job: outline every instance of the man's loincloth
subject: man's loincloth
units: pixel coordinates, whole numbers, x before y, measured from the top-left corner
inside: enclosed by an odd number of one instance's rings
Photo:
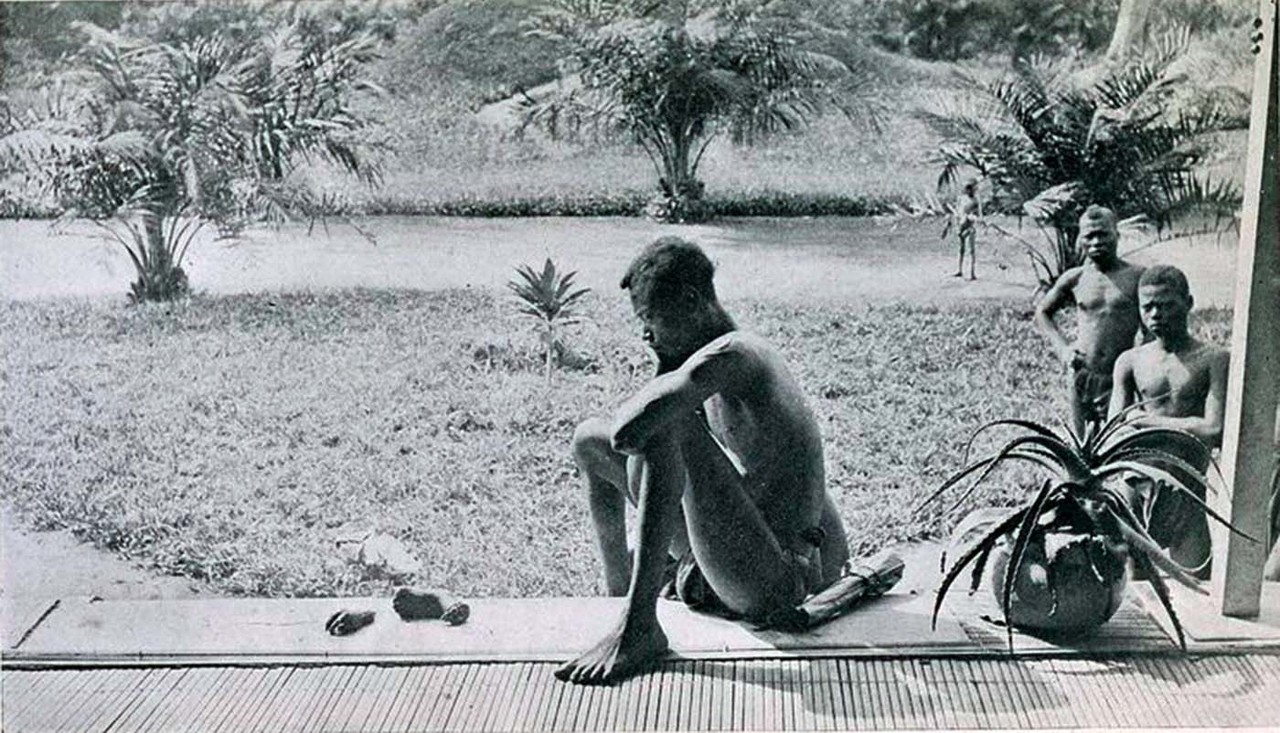
[[[673,559],[667,570],[668,581],[663,595],[683,602],[692,609],[729,618],[741,617],[720,599],[701,571],[691,549],[677,560]],[[804,532],[800,549],[783,548],[784,558],[794,569],[794,579],[796,583],[796,604],[821,587],[822,575],[819,548],[825,536],[823,530],[817,527]]]
[[[1082,416],[1086,425],[1100,425],[1106,422],[1113,385],[1112,375],[1094,370],[1078,358],[1072,365],[1073,376],[1072,407],[1076,414]]]

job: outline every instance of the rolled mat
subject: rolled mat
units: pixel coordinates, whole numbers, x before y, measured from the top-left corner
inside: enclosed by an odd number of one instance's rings
[[[766,620],[763,627],[789,631],[804,631],[839,617],[851,610],[861,601],[883,595],[901,580],[904,569],[904,562],[895,552],[885,550],[868,557],[851,559],[846,563],[841,577],[825,589],[807,598],[801,605],[774,612]]]

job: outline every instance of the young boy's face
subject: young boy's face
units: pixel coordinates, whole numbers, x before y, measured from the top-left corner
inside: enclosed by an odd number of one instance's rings
[[[1140,286],[1138,293],[1139,308],[1144,327],[1154,336],[1161,339],[1186,335],[1188,318],[1191,307],[1191,299],[1176,288],[1161,284]]]

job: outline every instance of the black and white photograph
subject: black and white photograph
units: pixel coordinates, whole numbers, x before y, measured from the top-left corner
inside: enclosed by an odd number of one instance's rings
[[[1275,0],[0,0],[0,729],[9,733],[1013,730],[1280,730],[1280,103]]]

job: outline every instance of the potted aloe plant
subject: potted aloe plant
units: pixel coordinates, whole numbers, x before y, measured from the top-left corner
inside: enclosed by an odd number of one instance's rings
[[[1080,438],[1065,428],[1062,434],[1034,421],[1010,419],[991,422],[975,431],[966,450],[966,465],[942,484],[924,503],[928,503],[977,474],[954,504],[959,506],[996,468],[1011,461],[1029,463],[1052,474],[1029,501],[983,531],[947,571],[938,592],[933,613],[934,622],[948,591],[966,567],[971,566],[971,593],[976,591],[989,564],[992,570],[992,586],[1009,630],[1011,648],[1013,628],[1063,633],[1084,633],[1106,622],[1119,607],[1127,584],[1129,562],[1149,579],[1178,636],[1179,645],[1185,650],[1185,637],[1160,570],[1197,592],[1205,593],[1191,576],[1191,569],[1180,566],[1153,539],[1129,501],[1123,479],[1137,476],[1157,482],[1161,490],[1184,493],[1206,514],[1243,536],[1201,499],[1212,486],[1200,467],[1214,464],[1208,447],[1188,432],[1164,428],[1128,429],[1124,412]],[[969,463],[968,459],[975,437],[998,424],[1018,428],[1020,433],[987,457]]]

